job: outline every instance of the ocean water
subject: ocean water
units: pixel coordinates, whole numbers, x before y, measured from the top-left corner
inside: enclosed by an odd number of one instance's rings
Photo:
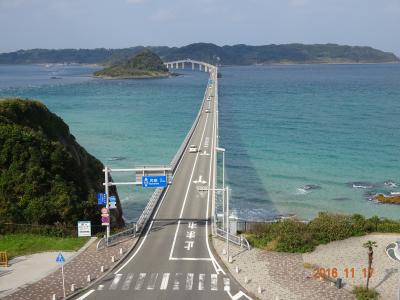
[[[375,215],[399,219],[400,206],[379,204],[368,200],[368,195],[377,192],[400,191],[400,72],[400,65],[284,65],[274,66],[224,67],[220,70],[223,76],[220,80],[220,145],[226,148],[227,181],[232,189],[232,207],[237,215],[244,218],[265,219],[282,214],[295,214],[302,218],[311,218],[321,211]],[[68,123],[73,134],[86,149],[110,167],[131,167],[144,164],[168,164],[174,155],[190,127],[200,105],[208,76],[202,72],[181,71],[183,76],[166,79],[142,80],[95,80],[89,76],[97,68],[92,66],[39,65],[19,66],[0,66],[0,97],[17,96],[39,99]],[[137,187],[118,188],[126,218],[135,220],[141,212],[151,192]],[[114,179],[126,181],[132,179],[130,174],[121,175],[113,174]],[[396,183],[399,187],[389,187],[383,183],[390,180]]]

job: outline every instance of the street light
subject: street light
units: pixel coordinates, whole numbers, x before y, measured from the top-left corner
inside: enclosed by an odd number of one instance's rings
[[[216,147],[216,151],[222,152],[223,156],[223,161],[222,178],[222,189],[224,192],[225,188],[225,148]],[[225,194],[223,191],[222,197],[223,215],[223,220],[222,229],[226,228],[225,227]]]

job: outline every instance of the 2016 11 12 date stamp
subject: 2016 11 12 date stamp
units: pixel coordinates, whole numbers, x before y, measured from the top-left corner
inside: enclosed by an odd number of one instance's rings
[[[369,268],[353,268],[355,267],[341,269],[335,267],[331,268],[314,268],[313,271],[313,279],[328,278],[335,279],[339,277],[342,278],[353,278],[359,276],[360,272],[362,273],[363,278],[367,278],[369,273],[369,277],[372,277],[374,270],[373,268],[367,269]]]

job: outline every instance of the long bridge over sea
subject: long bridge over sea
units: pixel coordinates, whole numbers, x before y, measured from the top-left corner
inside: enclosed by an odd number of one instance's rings
[[[204,62],[188,59],[164,62],[169,69],[190,67],[194,70],[198,69],[209,73],[209,78],[198,113],[189,132],[170,164],[160,168],[145,167],[122,170],[146,174],[156,174],[161,171],[168,176],[169,185],[164,188],[157,188],[137,223],[137,228],[141,235],[135,247],[120,267],[97,283],[79,299],[233,299],[250,299],[215,255],[209,240],[210,234],[226,237],[232,242],[245,245],[242,239],[216,226],[216,191],[222,190],[227,199],[229,190],[224,186],[220,189],[216,186],[217,170],[217,155],[219,151],[224,153],[225,149],[219,147],[218,134],[218,67]],[[108,182],[108,174],[114,170],[105,168],[106,189],[114,183]]]

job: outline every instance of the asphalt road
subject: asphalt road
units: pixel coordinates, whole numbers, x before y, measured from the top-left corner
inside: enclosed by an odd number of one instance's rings
[[[214,99],[216,76],[215,72],[210,74],[213,84],[207,86],[205,97],[211,96],[211,101],[206,100],[197,126],[188,145],[196,145],[200,148],[198,153],[190,153],[186,150],[174,175],[173,182],[167,189],[157,208],[153,218],[145,233],[132,253],[121,266],[78,299],[250,299],[240,291],[240,287],[229,274],[223,270],[211,251],[208,238],[211,233],[211,225],[210,220],[212,204],[212,192],[199,192],[197,186],[213,188],[215,134],[215,118]]]

